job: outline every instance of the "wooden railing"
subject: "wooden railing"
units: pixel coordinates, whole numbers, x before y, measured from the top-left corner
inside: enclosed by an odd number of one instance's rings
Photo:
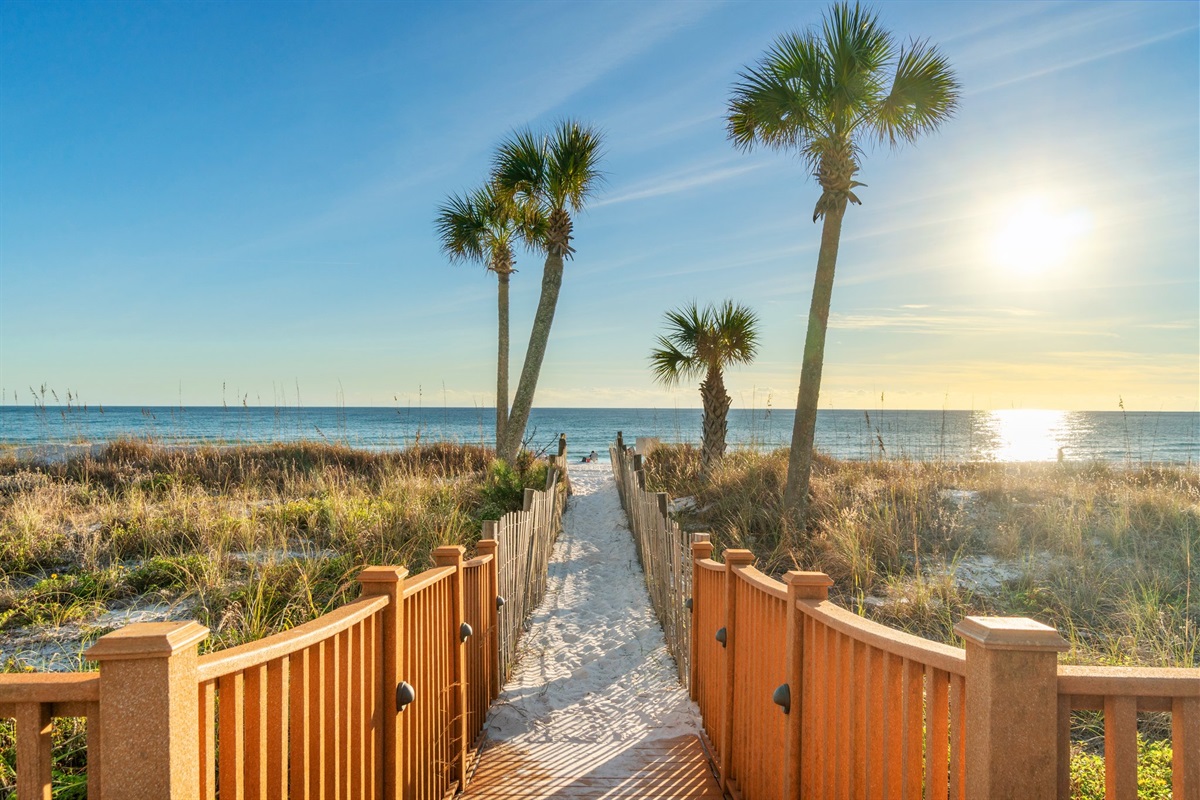
[[[691,615],[685,605],[692,593],[692,561],[687,537],[668,513],[668,494],[645,491],[645,476],[642,466],[643,455],[626,450],[622,436],[619,431],[616,443],[610,447],[610,457],[619,495],[627,516],[652,603],[662,625],[668,650],[676,662],[681,682],[687,685],[690,674],[690,635]]]
[[[1200,670],[1058,666],[1057,655],[1067,644],[1053,629],[1029,619],[968,617],[956,627],[966,649],[933,642],[868,621],[828,600],[829,577],[821,573],[792,571],[780,583],[756,570],[749,550],[725,550],[722,564],[714,560],[708,534],[691,535],[691,579],[690,692],[699,707],[724,788],[741,800],[845,798],[1069,798],[1072,711],[1088,709],[1104,713],[1106,797],[1121,800],[1137,798],[1137,714],[1154,712],[1171,714],[1173,798],[1200,800]],[[617,443],[613,466],[636,538],[656,537],[661,544],[638,547],[672,551],[679,530],[666,513],[667,497],[645,492],[642,460]],[[671,614],[687,603],[673,600],[666,604]],[[662,586],[651,588],[651,596],[671,596]],[[670,585],[672,579],[654,578],[648,566],[647,580]],[[668,615],[663,628],[676,625]]]
[[[290,798],[441,798],[464,785],[488,706],[500,691],[503,654],[513,654],[525,618],[544,591],[547,555],[561,518],[563,490],[554,472],[565,467],[564,452],[554,460],[546,491],[526,491],[525,509],[488,526],[473,559],[465,561],[461,545],[436,548],[434,567],[410,579],[402,567],[369,567],[359,577],[363,596],[313,621],[256,642],[201,656],[197,650],[209,631],[195,622],[133,624],[100,638],[84,655],[100,664],[100,672],[0,675],[0,717],[16,718],[18,800],[51,798],[52,720],[57,717],[87,717],[88,797],[109,800],[160,798],[167,800]],[[500,609],[501,586],[516,600]]]

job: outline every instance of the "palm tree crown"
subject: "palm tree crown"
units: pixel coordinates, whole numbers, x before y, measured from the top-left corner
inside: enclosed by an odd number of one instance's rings
[[[598,168],[603,153],[600,133],[596,129],[571,121],[562,121],[551,135],[540,137],[528,129],[516,132],[499,146],[493,164],[493,179],[498,188],[510,198],[523,214],[546,219],[549,226],[541,231],[542,237],[532,236],[530,243],[547,251],[557,247],[557,254],[569,258],[574,252],[569,243],[571,228],[570,213],[579,213],[604,179]]]
[[[751,364],[757,349],[757,316],[747,307],[727,301],[719,307],[709,306],[701,310],[694,302],[683,308],[669,312],[664,316],[670,332],[658,338],[658,348],[651,352],[651,366],[655,378],[668,387],[673,387],[684,381],[701,377],[711,369],[722,370],[731,364]]]
[[[838,3],[824,18],[821,30],[787,34],[779,38],[757,65],[742,73],[729,105],[727,133],[736,146],[749,151],[756,143],[775,149],[799,151],[824,189],[814,213],[814,221],[840,201],[860,202],[852,189],[863,184],[854,181],[865,143],[872,141],[898,146],[933,130],[952,115],[958,104],[959,86],[945,57],[925,40],[898,45],[889,31],[882,29],[876,15],[858,4]]]
[[[511,274],[514,262],[513,247],[525,230],[525,217],[517,215],[513,204],[496,191],[494,185],[489,183],[463,196],[453,195],[439,208],[435,226],[443,251],[452,263],[475,262],[498,274]]]

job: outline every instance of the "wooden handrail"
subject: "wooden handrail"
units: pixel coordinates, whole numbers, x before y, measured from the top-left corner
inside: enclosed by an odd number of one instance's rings
[[[798,607],[802,612],[857,641],[891,654],[960,676],[965,675],[966,661],[964,650],[916,636],[864,618],[829,601],[799,600]]]
[[[452,567],[434,567],[423,572],[411,580],[406,581],[402,597],[407,598],[453,575],[456,570]]]
[[[388,602],[387,597],[364,597],[351,602],[316,619],[287,631],[253,642],[205,655],[198,659],[197,674],[199,683],[203,683],[255,667],[302,650],[346,630],[386,606]]]
[[[1058,690],[1060,695],[1082,696],[1111,695],[1147,697],[1200,697],[1200,670],[1180,668],[1108,667],[1060,665],[1058,669]]]
[[[787,589],[784,584],[771,578],[758,570],[752,565],[739,565],[733,567],[733,571],[741,580],[769,596],[786,601],[788,597]]]
[[[33,673],[31,674],[0,674],[0,707],[6,704],[33,703],[94,702],[99,700],[100,677],[98,673]]]

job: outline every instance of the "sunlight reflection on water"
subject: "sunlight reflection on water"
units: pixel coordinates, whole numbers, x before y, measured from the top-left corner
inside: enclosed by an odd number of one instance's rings
[[[1048,410],[993,410],[983,421],[982,430],[984,444],[979,455],[982,459],[1008,462],[1049,461],[1057,459],[1060,448],[1068,448],[1077,428],[1068,417],[1069,412]]]

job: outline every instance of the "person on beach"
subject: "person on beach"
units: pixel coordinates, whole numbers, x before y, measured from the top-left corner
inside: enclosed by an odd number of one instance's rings
[[[598,461],[598,453],[594,450],[589,453],[591,454],[581,458],[581,463],[594,463]]]

